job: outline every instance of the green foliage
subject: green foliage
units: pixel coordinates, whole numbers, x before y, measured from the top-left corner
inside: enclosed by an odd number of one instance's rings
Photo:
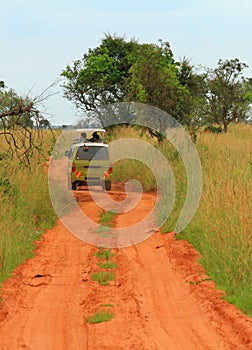
[[[104,226],[112,227],[114,224],[113,225],[113,220],[115,216],[116,214],[117,216],[117,213],[110,211],[105,211],[107,212],[103,212],[102,216],[100,218],[99,223]]]
[[[245,313],[252,317],[252,284],[251,284],[246,287],[240,290],[239,289],[239,293],[235,292],[235,293],[227,296],[226,299],[228,302],[233,304]]]
[[[47,180],[42,171],[42,165],[33,169],[32,173],[27,169],[22,169],[16,166],[12,161],[8,167],[9,178],[6,178],[1,168],[2,175],[0,189],[0,282],[2,282],[18,264],[22,263],[25,259],[31,257],[35,246],[34,241],[38,240],[45,228],[51,228],[55,223],[56,219],[54,211],[52,207],[48,191]]]
[[[240,122],[247,119],[250,101],[249,102],[248,79],[245,79],[242,74],[243,70],[248,67],[247,64],[241,62],[237,59],[225,60],[219,60],[217,68],[209,70],[207,80],[206,79],[207,85],[206,96],[208,111],[208,120],[213,123],[216,123],[221,126],[226,133],[228,126],[231,122]]]
[[[8,196],[8,198],[12,197],[18,194],[18,189],[16,185],[14,184],[12,185],[7,177],[1,177],[0,180],[0,192],[1,192],[6,196]]]
[[[153,190],[156,188],[156,181],[154,176],[151,170],[143,163],[137,160],[133,159],[123,159],[113,164],[113,177],[114,181],[122,182],[126,182],[131,179],[135,179],[139,181],[140,181],[144,191],[148,191]]]
[[[204,128],[205,133],[206,132],[210,132],[213,133],[218,134],[222,132],[222,128],[219,126],[215,126],[211,125]]]
[[[125,122],[128,114],[121,111],[114,113],[112,106],[104,112],[104,106],[115,104],[121,102],[129,101],[142,103],[157,107],[170,114],[186,127],[194,140],[199,127],[208,123],[216,123],[222,126],[225,132],[230,122],[237,122],[248,118],[252,87],[251,79],[245,79],[242,75],[243,69],[247,67],[246,63],[241,63],[237,58],[225,61],[219,60],[217,68],[203,72],[193,66],[189,59],[183,58],[181,62],[175,62],[169,42],[159,40],[158,44],[146,43],[141,44],[133,39],[126,41],[124,37],[106,35],[100,45],[84,54],[82,59],[73,62],[72,68],[68,65],[61,74],[65,81],[63,85],[65,98],[75,103],[76,107],[88,112],[87,122],[97,125],[105,125]],[[162,133],[166,126],[158,125],[157,129]]]
[[[90,324],[97,323],[106,322],[112,319],[113,318],[113,314],[108,311],[100,311],[95,313],[91,316],[90,316],[86,319],[87,323],[92,323]]]
[[[100,263],[99,262],[98,266],[103,269],[109,269],[116,268],[117,266],[116,264],[110,261],[106,261],[108,262]]]
[[[65,97],[74,102],[76,106],[89,111],[97,109],[99,106],[109,104],[123,100],[125,87],[125,80],[128,76],[131,63],[131,53],[134,51],[137,44],[133,39],[128,42],[122,37],[113,37],[107,34],[102,41],[100,46],[92,50],[90,48],[88,53],[84,54],[82,60],[73,61],[73,67],[68,66],[61,74],[67,82],[63,84]]]
[[[204,184],[200,204],[197,211],[189,225],[182,233],[176,236],[188,240],[201,254],[201,262],[209,275],[216,283],[218,288],[225,291],[227,300],[234,303],[246,313],[252,315],[252,295],[251,291],[252,271],[252,261],[251,257],[252,245],[252,225],[251,216],[252,206],[251,173],[252,155],[248,150],[252,148],[252,129],[250,125],[231,125],[228,133],[217,135],[210,133],[201,133],[197,145],[202,164]]]
[[[196,146],[200,157],[203,173],[203,191],[198,209],[190,223],[183,233],[177,234],[177,238],[187,239],[200,252],[202,263],[211,279],[216,282],[217,287],[225,291],[227,300],[233,303],[250,315],[252,314],[252,295],[251,291],[252,269],[251,253],[252,249],[252,223],[251,219],[252,205],[251,179],[252,173],[252,154],[248,150],[252,149],[252,126],[248,124],[230,125],[228,133],[203,132],[199,134]],[[184,165],[179,154],[167,140],[159,144],[152,139],[147,140],[157,147],[165,156],[173,170],[176,186],[176,197],[171,214],[162,227],[162,233],[173,231],[184,204],[187,193],[187,177]],[[114,128],[112,134],[115,139],[126,137],[147,138],[148,134],[130,127],[121,127]],[[139,170],[139,180],[142,184],[145,180],[145,173]],[[162,209],[156,212],[162,217]],[[127,166],[124,173],[127,174]]]
[[[2,142],[1,147],[2,151],[0,157],[0,253],[0,283],[7,277],[15,267],[26,259],[32,257],[32,253],[35,247],[35,241],[38,240],[46,228],[50,228],[56,223],[56,216],[51,204],[48,188],[47,178],[44,173],[43,164],[38,162],[38,158],[34,157],[31,158],[31,163],[29,168],[25,167],[16,159],[12,159],[10,152],[6,151],[6,145]],[[45,152],[50,145],[47,144],[47,133],[45,133],[43,147]]]
[[[98,248],[100,249],[95,253],[94,254],[97,258],[108,261],[110,258],[114,256],[114,253],[109,249]]]
[[[181,124],[186,125],[187,129],[192,135],[196,135],[196,133],[201,125],[206,123],[205,118],[204,112],[205,104],[205,98],[204,94],[205,90],[205,74],[199,74],[197,69],[191,64],[190,60],[184,57],[181,61],[179,66],[178,77],[180,82],[184,88],[183,93],[179,101],[176,117]]]
[[[32,121],[33,114],[31,110],[33,103],[31,99],[27,96],[24,98],[21,97],[12,89],[8,90],[0,90],[0,125],[5,128],[10,129],[10,130],[16,128],[17,126],[22,127],[26,127],[33,128],[33,119]]]
[[[108,285],[110,281],[114,280],[115,278],[115,277],[114,273],[110,272],[98,271],[100,272],[93,273],[91,277],[93,281],[95,281],[102,285]]]
[[[140,45],[136,55],[134,63],[130,69],[130,76],[127,82],[127,92],[126,99],[132,101],[144,103],[157,107],[171,114],[176,112],[177,105],[183,93],[183,88],[179,82],[178,75],[178,64],[174,61],[172,52],[168,42],[163,43],[161,40],[160,45],[148,44],[144,44]]]

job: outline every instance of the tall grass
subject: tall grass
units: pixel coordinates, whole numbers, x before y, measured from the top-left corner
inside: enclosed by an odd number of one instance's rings
[[[169,220],[166,220],[162,228],[163,231],[172,231],[174,228],[186,197],[186,188],[187,182],[186,175],[186,171],[178,151],[166,140],[160,143],[149,134],[148,130],[141,129],[138,126],[134,127],[121,126],[113,129],[110,133],[109,138],[114,141],[121,138],[140,139],[147,142],[164,155],[174,175],[175,185],[176,189],[175,200],[173,205],[173,209],[169,217]],[[156,169],[159,175],[159,181],[161,182],[161,186],[169,186],[170,182],[171,181],[164,176],[162,179],[163,169],[166,165],[164,164],[160,164],[156,158],[154,153],[151,161],[151,169],[146,164],[144,164],[145,160],[152,156],[147,153],[150,150],[147,148],[145,153],[139,150],[139,153],[144,161],[142,162],[135,159],[123,159],[113,164],[113,181],[118,182],[125,182],[131,179],[135,179],[140,182],[144,191],[151,191],[156,190],[157,186],[156,180],[154,175],[152,169]],[[163,222],[163,216],[166,215],[166,209],[164,214],[162,208],[166,208],[170,198],[163,197],[156,214],[158,215],[157,222]]]
[[[194,217],[189,226],[181,236],[187,239],[197,248],[201,255],[201,261],[208,273],[216,282],[218,287],[226,291],[227,300],[235,304],[245,312],[252,315],[252,220],[251,216],[252,210],[252,125],[233,125],[227,134],[216,135],[210,134],[201,134],[197,142],[197,146],[202,164],[204,179],[204,186],[200,205]]]
[[[112,180],[116,182],[126,182],[131,179],[135,179],[139,181],[142,185],[144,191],[148,191],[152,190],[156,188],[156,183],[155,178],[151,170],[142,162],[136,159],[127,158],[116,162],[113,165],[113,171]],[[122,139],[140,139],[149,143],[153,143],[153,141],[147,132],[143,132],[138,128],[123,126],[121,127],[117,127],[109,131],[109,140],[114,141]]]
[[[252,187],[252,126],[243,124],[230,126],[228,133],[220,134],[202,133],[198,136],[196,146],[201,162],[203,174],[203,191],[199,206],[191,222],[182,233],[177,234],[177,238],[187,239],[200,252],[201,262],[212,279],[216,282],[218,287],[226,292],[226,298],[252,317]],[[115,130],[112,136],[116,139],[122,137],[142,138],[150,143],[165,155],[173,171],[176,184],[176,196],[172,212],[162,227],[162,232],[173,231],[186,197],[187,184],[185,168],[177,151],[167,142],[159,144],[146,133],[130,128],[123,127]],[[137,174],[138,178],[146,189],[155,188],[155,184],[151,181],[151,186],[145,183],[146,179],[145,172],[138,168],[128,170],[127,162],[121,161],[121,169],[117,181],[122,176],[130,179],[130,172]]]
[[[37,157],[31,158],[31,165],[29,169],[24,167],[17,159],[9,160],[8,153],[4,153],[4,156],[0,162],[0,257],[0,283],[7,277],[15,267],[26,259],[32,256],[35,246],[34,241],[39,239],[45,228],[51,228],[56,221],[56,216],[52,207],[48,191],[47,176],[43,169],[43,162],[39,162]],[[44,146],[45,155],[51,146],[50,139],[45,136],[46,142]]]

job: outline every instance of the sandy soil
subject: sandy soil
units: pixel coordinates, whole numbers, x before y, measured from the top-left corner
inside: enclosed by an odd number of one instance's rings
[[[17,350],[21,349],[38,350],[123,350],[127,349],[144,350],[252,350],[252,319],[244,315],[237,309],[223,300],[221,291],[216,290],[214,283],[208,279],[202,267],[197,263],[198,254],[187,242],[175,239],[172,233],[166,234],[156,233],[140,244],[120,249],[112,249],[115,254],[111,260],[117,264],[115,271],[116,278],[109,285],[101,286],[90,278],[93,273],[100,270],[97,264],[98,260],[94,254],[98,249],[81,241],[69,233],[59,221],[57,226],[43,235],[43,239],[38,242],[35,257],[27,261],[16,269],[11,277],[2,286],[2,301],[0,311],[0,350]],[[133,211],[118,216],[115,221],[116,227],[124,227],[145,216],[155,199],[154,193],[142,197],[141,204]],[[80,204],[93,220],[99,220],[99,212],[86,191],[77,191],[76,196]],[[113,319],[107,322],[92,324],[86,323],[86,318],[95,312],[109,309],[114,315]],[[120,201],[123,197],[122,193],[115,187],[110,195]]]

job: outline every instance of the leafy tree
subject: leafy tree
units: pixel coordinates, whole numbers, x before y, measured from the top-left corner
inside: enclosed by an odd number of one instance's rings
[[[87,54],[84,54],[82,60],[78,60],[74,62],[72,67],[68,66],[61,74],[67,81],[63,84],[64,92],[64,96],[69,100],[74,102],[77,108],[81,109],[87,112],[86,120],[90,123],[99,121],[101,125],[110,124],[110,121],[123,122],[128,118],[132,121],[128,116],[133,116],[134,112],[130,111],[130,105],[126,103],[122,106],[118,106],[117,102],[142,102],[159,108],[171,114],[175,113],[179,99],[183,89],[180,84],[177,75],[178,70],[177,63],[175,63],[169,43],[165,42],[159,41],[159,45],[151,44],[140,44],[133,39],[127,42],[123,37],[113,37],[107,34],[102,41],[100,46],[94,49],[90,49]],[[160,126],[161,129],[165,126]]]
[[[220,124],[226,132],[229,122],[245,120],[248,116],[249,106],[252,100],[251,83],[242,76],[243,69],[248,66],[237,59],[223,61],[219,60],[218,67],[203,74],[198,73],[189,60],[185,58],[179,63],[174,60],[173,53],[168,42],[160,40],[158,44],[140,44],[133,39],[126,41],[124,37],[111,36],[107,34],[98,47],[91,49],[79,60],[74,61],[72,66],[68,66],[62,71],[64,95],[68,100],[74,102],[77,108],[85,112],[85,120],[88,125],[109,125],[110,121],[125,122],[128,115],[132,115],[131,107],[126,101],[138,102],[157,107],[171,115],[181,123],[187,127],[194,138],[198,127],[207,122]],[[157,121],[157,129],[162,133],[167,126],[164,122]],[[134,118],[129,121],[137,122]],[[155,119],[155,112],[151,118]],[[124,102],[123,106],[117,103]]]
[[[200,74],[196,72],[195,67],[191,64],[190,59],[184,57],[181,61],[179,66],[178,77],[180,82],[184,88],[184,93],[179,102],[179,111],[177,115],[177,119],[184,125],[186,126],[193,139],[197,140],[196,139],[196,133],[199,127],[203,125],[206,122],[205,117],[205,92],[206,88],[205,83],[205,74]]]
[[[138,44],[133,39],[128,42],[122,37],[114,37],[110,35],[106,35],[102,41],[100,46],[94,49],[89,49],[88,53],[83,55],[83,59],[74,61],[72,67],[68,66],[62,71],[61,76],[67,80],[63,85],[64,91],[64,96],[69,100],[74,102],[77,108],[87,111],[94,111],[100,106],[123,101],[125,94],[125,81],[129,75],[129,70],[132,64],[131,59],[131,54],[135,49]]]
[[[248,67],[247,64],[241,62],[236,58],[229,60],[219,60],[217,68],[208,71],[207,84],[207,90],[206,97],[208,109],[208,117],[210,122],[216,123],[222,127],[225,132],[227,132],[228,126],[231,122],[238,122],[246,120],[250,102],[249,93],[249,86],[248,81],[242,74],[244,69]]]
[[[130,70],[131,75],[128,80],[127,99],[131,101],[140,102],[148,104],[157,107],[170,114],[176,113],[177,105],[183,89],[180,84],[177,76],[178,70],[178,65],[174,60],[173,55],[168,42],[159,41],[160,45],[150,44],[142,44],[138,49],[135,61]]]

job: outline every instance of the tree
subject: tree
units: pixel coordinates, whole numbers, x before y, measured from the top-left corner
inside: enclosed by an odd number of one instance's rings
[[[184,93],[179,102],[179,111],[177,115],[177,118],[181,124],[185,125],[193,139],[196,140],[196,133],[199,127],[205,124],[205,92],[206,88],[205,83],[205,73],[199,74],[191,63],[190,59],[184,57],[180,62],[178,76],[180,82],[184,88]]]
[[[177,76],[178,70],[178,65],[174,60],[172,51],[168,42],[163,42],[160,40],[159,45],[151,44],[142,44],[138,49],[135,61],[130,70],[130,76],[127,82],[127,98],[129,101],[142,102],[159,108],[172,115],[177,113],[178,102],[183,91],[183,87],[181,85]]]
[[[117,102],[142,102],[159,108],[171,114],[175,114],[181,91],[181,85],[178,80],[177,73],[178,67],[174,60],[173,55],[168,42],[159,41],[159,45],[151,44],[140,44],[133,39],[126,41],[124,37],[119,37],[107,35],[102,41],[100,46],[94,49],[90,49],[87,54],[84,54],[82,60],[78,60],[74,62],[72,67],[68,66],[60,75],[67,80],[63,84],[64,92],[64,96],[69,100],[75,103],[76,107],[88,113],[85,113],[87,121],[90,123],[99,121],[103,126],[115,122],[125,122],[129,115],[130,105],[119,106]],[[130,122],[135,118],[131,113],[132,118],[128,118]]]
[[[93,111],[103,105],[110,104],[123,101],[125,94],[125,81],[129,75],[129,70],[132,64],[131,59],[131,54],[138,45],[133,38],[127,43],[123,37],[107,35],[102,41],[100,46],[94,49],[89,49],[88,53],[83,55],[83,59],[74,61],[72,67],[68,66],[62,71],[61,76],[67,80],[63,83],[64,95],[68,100],[74,102],[77,108],[86,111]]]
[[[208,118],[210,122],[216,123],[223,128],[224,132],[227,132],[228,126],[231,122],[238,122],[246,120],[250,102],[248,96],[248,79],[245,79],[242,74],[244,69],[248,67],[247,64],[241,62],[236,58],[229,60],[219,60],[217,68],[208,71],[206,97],[208,109]]]
[[[40,131],[41,121],[46,119],[42,115],[37,107],[43,101],[50,96],[47,93],[50,87],[33,99],[28,96],[21,97],[12,89],[7,89],[4,85],[0,92],[0,137],[3,137],[8,147],[8,151],[12,158],[17,157],[23,164],[28,165],[30,164],[30,159],[34,152],[40,153],[42,142],[42,135]],[[37,131],[36,133],[31,129],[36,126]]]

